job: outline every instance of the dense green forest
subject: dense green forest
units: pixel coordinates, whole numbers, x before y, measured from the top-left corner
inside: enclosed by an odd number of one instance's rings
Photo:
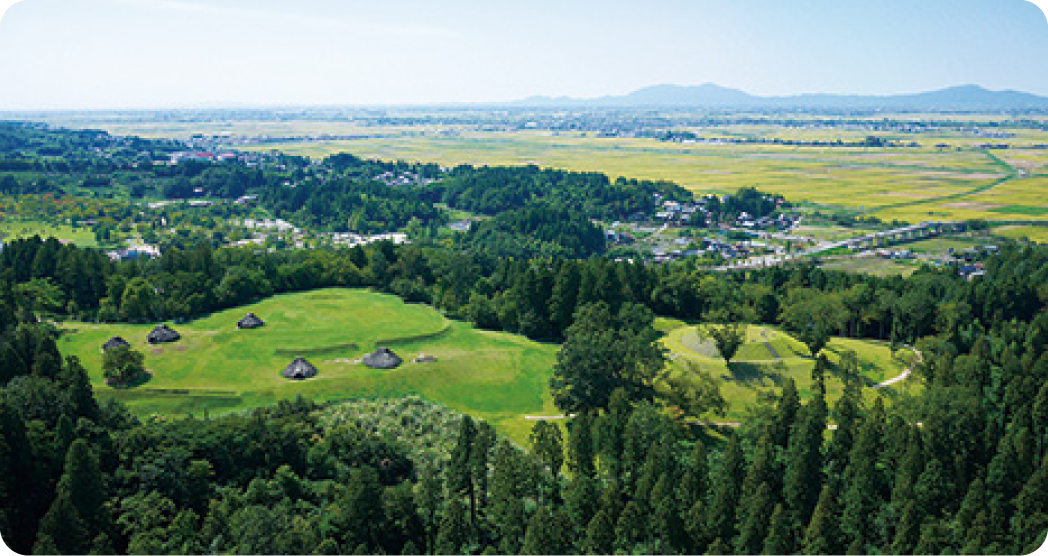
[[[1032,550],[1048,525],[1048,381],[1048,321],[1043,290],[1025,305],[995,304],[990,320],[936,318],[936,331],[925,338],[929,363],[921,372],[930,387],[912,416],[887,415],[880,404],[865,407],[855,382],[831,409],[819,390],[803,404],[789,382],[778,398],[722,443],[659,410],[664,400],[644,389],[627,372],[605,397],[570,407],[581,410],[565,439],[554,425],[537,424],[528,454],[494,437],[490,428],[462,416],[447,461],[430,456],[416,462],[397,427],[421,426],[395,410],[382,427],[360,423],[351,411],[335,427],[321,418],[327,410],[302,401],[230,417],[139,423],[117,404],[97,405],[78,361],[60,358],[51,328],[35,320],[6,270],[2,290],[4,388],[0,400],[0,428],[4,447],[3,536],[16,551],[172,553],[223,551],[262,553],[353,552],[497,552],[816,553],[1011,553]],[[1002,279],[1022,267],[1036,277],[1048,272],[1048,253],[1012,251],[993,261],[995,293],[957,283],[956,302],[976,311],[979,295],[1008,296],[1024,281]],[[588,323],[607,317],[606,301],[581,305],[564,346],[584,341]],[[642,332],[651,320],[620,302],[620,327],[630,321]],[[559,356],[557,376],[571,380],[572,357]],[[839,427],[824,435],[828,419]]]
[[[148,173],[186,171],[151,184],[215,178],[228,170],[260,190],[291,192],[286,208],[325,226],[352,214],[350,200],[386,172],[450,178],[415,189],[393,186],[380,203],[416,198],[427,206],[432,193],[456,208],[500,207],[501,197],[472,206],[472,176],[504,176],[506,196],[529,192],[455,240],[423,237],[409,246],[380,242],[361,247],[302,250],[214,249],[208,241],[168,250],[159,259],[113,262],[100,251],[38,238],[10,241],[0,251],[0,534],[12,550],[44,554],[315,553],[561,554],[1020,553],[1039,547],[1048,531],[1048,249],[1007,247],[986,262],[986,276],[964,281],[953,269],[924,267],[908,278],[882,278],[796,266],[717,274],[683,262],[653,265],[600,258],[603,236],[589,219],[629,213],[655,194],[614,193],[633,185],[529,169],[454,169],[365,161],[341,154],[320,165],[288,163],[284,170],[150,165]],[[58,352],[56,320],[143,322],[193,318],[275,294],[330,286],[369,287],[433,305],[452,318],[560,344],[550,388],[557,406],[575,418],[535,424],[528,447],[515,446],[481,421],[417,399],[353,401],[320,406],[302,399],[235,415],[137,418],[116,401],[97,402],[81,361]],[[658,388],[666,356],[655,344],[657,314],[698,322],[748,322],[781,325],[806,344],[816,362],[811,393],[785,380],[777,397],[759,402],[741,428],[712,429],[688,423],[714,401],[701,389]],[[891,409],[864,401],[854,370],[820,356],[830,334],[914,344],[924,355],[914,374],[927,386],[921,396]],[[99,163],[75,179],[107,175],[95,146],[115,155],[112,168],[138,170],[122,141],[94,132],[64,134],[22,125],[19,142],[0,141],[4,157],[64,188],[72,183],[48,169],[68,152]],[[829,374],[846,382],[844,395],[830,406],[823,384]],[[775,201],[756,193],[740,197],[758,211]],[[326,217],[309,203],[344,203]],[[596,205],[569,190],[588,187]],[[20,188],[29,171],[14,170]]]

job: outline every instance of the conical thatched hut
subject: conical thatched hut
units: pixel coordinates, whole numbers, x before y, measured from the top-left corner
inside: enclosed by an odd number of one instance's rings
[[[314,377],[318,371],[313,365],[301,357],[296,357],[293,362],[288,365],[282,373],[282,377],[295,380],[301,380]]]
[[[252,329],[262,327],[265,323],[258,317],[252,313],[248,313],[245,317],[240,320],[237,325],[239,329]]]
[[[388,348],[384,347],[379,347],[376,351],[363,357],[363,363],[369,367],[381,369],[392,369],[397,367],[402,364],[403,360]]]
[[[106,351],[110,349],[119,348],[130,348],[131,344],[119,336],[114,336],[102,345],[102,350]]]
[[[165,324],[159,324],[148,336],[148,342],[152,344],[178,341],[181,337],[179,333],[170,328]]]

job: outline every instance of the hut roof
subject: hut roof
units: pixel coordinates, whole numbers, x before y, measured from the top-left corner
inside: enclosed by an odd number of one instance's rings
[[[387,347],[379,347],[376,351],[363,357],[363,363],[369,367],[383,369],[392,369],[397,367],[404,361]]]
[[[237,325],[239,329],[251,329],[260,327],[266,324],[258,317],[252,313],[248,313],[245,317],[240,320]]]
[[[119,348],[124,347],[128,348],[131,347],[130,343],[125,340],[119,336],[115,336],[105,342],[102,347],[103,351],[115,348]]]
[[[148,336],[148,340],[150,344],[178,341],[181,337],[179,333],[170,328],[165,324],[159,324]]]
[[[281,374],[286,378],[300,380],[314,377],[318,371],[313,365],[301,357],[296,357],[285,369]]]

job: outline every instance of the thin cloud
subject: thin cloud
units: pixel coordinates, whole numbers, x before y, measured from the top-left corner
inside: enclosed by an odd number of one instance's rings
[[[359,35],[399,38],[457,38],[461,35],[453,30],[431,26],[406,23],[391,24],[357,19],[351,20],[310,16],[297,13],[199,3],[179,0],[115,0],[119,3],[163,11],[202,15],[258,19],[317,28],[342,30]]]

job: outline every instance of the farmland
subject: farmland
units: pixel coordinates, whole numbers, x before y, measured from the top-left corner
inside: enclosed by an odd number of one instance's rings
[[[604,134],[587,131],[505,128],[484,124],[491,115],[477,116],[478,124],[424,122],[411,125],[396,123],[316,121],[236,121],[219,124],[99,122],[111,132],[157,136],[188,137],[190,129],[243,150],[272,151],[318,158],[344,151],[370,158],[433,162],[448,166],[466,163],[477,165],[536,165],[578,171],[597,171],[616,177],[674,181],[698,193],[726,193],[750,186],[826,209],[902,221],[983,219],[993,221],[1048,221],[1048,206],[1039,195],[1048,179],[1047,132],[1017,125],[1013,130],[1002,116],[969,114],[958,125],[881,133],[856,125],[799,124],[795,125],[714,123],[690,130],[704,137],[702,142],[660,140],[654,137]],[[908,114],[883,118],[893,125],[950,121],[945,114]],[[985,125],[991,121],[1002,138],[989,139],[966,125]],[[897,146],[859,146],[862,139],[875,134]],[[265,143],[238,145],[232,138],[268,137]],[[329,140],[329,136],[353,136],[349,139]],[[871,118],[868,127],[884,124]],[[848,146],[828,146],[838,140]]]

